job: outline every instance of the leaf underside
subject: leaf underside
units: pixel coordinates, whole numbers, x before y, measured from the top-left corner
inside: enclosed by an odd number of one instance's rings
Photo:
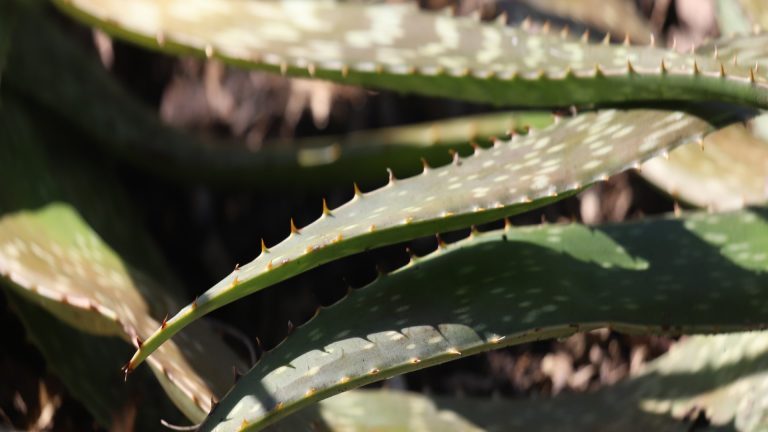
[[[428,430],[495,431],[522,430],[571,431],[688,431],[700,411],[710,423],[709,427],[697,424],[696,430],[735,430],[746,432],[765,430],[768,425],[768,410],[765,403],[768,395],[768,332],[751,332],[713,336],[694,336],[678,342],[668,353],[648,364],[639,375],[593,393],[561,395],[551,399],[520,400],[438,397],[428,398],[420,394],[382,390],[354,390],[332,397],[309,407],[270,427],[270,431],[293,431],[309,426],[319,431],[347,429],[378,432],[412,430],[426,424]]]
[[[181,294],[147,237],[137,230],[130,208],[110,172],[98,158],[86,157],[76,146],[80,138],[56,120],[37,111],[30,113],[14,99],[4,97],[0,115],[0,181],[5,187],[0,188],[0,274],[5,285],[20,296],[41,306],[58,318],[82,331],[101,336],[117,336],[135,345],[137,335],[157,328],[164,315],[179,307]],[[227,347],[206,323],[201,323],[174,343],[165,345],[151,363],[152,369],[180,409],[191,419],[199,420],[208,412],[212,395],[221,396],[231,383],[230,366],[244,367],[244,363]],[[216,350],[218,356],[215,361],[204,355],[203,348]],[[31,118],[46,124],[44,129],[35,127]],[[119,367],[112,371],[119,376]]]
[[[295,76],[314,77],[355,85],[498,104],[530,106],[559,106],[631,101],[689,100],[719,100],[768,107],[768,86],[763,69],[757,71],[725,57],[695,56],[655,47],[615,46],[576,41],[549,34],[530,34],[503,24],[481,23],[474,20],[420,11],[412,4],[394,5],[321,2],[257,2],[242,0],[134,0],[128,6],[121,0],[55,0],[56,4],[69,13],[112,34],[151,48],[179,54],[195,54],[218,58],[238,66],[261,69]],[[755,36],[743,36],[746,44]]]
[[[367,194],[357,193],[351,201],[335,209],[325,211],[319,219],[300,230],[295,230],[282,242],[262,252],[255,260],[234,271],[169,320],[166,327],[150,335],[129,363],[129,370],[137,365],[166,340],[190,322],[217,308],[314,267],[367,249],[492,221],[550,203],[579,191],[585,186],[640,163],[679,144],[700,139],[711,128],[707,122],[697,117],[680,112],[646,110],[610,111],[585,113],[524,136],[515,136],[508,142],[497,141],[491,149],[477,149],[474,155],[455,159],[454,163],[435,169],[426,169],[421,175],[401,180],[391,180],[387,186]]]
[[[693,214],[682,219],[665,219],[590,228],[579,225],[524,228],[479,234],[424,257],[352,294],[295,331],[240,380],[204,423],[202,430],[235,431],[243,423],[259,429],[308,404],[358,386],[486,350],[529,341],[564,336],[601,327],[636,333],[693,334],[765,328],[768,324],[768,283],[768,213],[761,208],[726,214]]]

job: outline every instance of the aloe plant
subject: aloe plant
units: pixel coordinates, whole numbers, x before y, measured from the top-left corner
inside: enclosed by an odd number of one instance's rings
[[[126,376],[146,360],[171,400],[202,430],[293,429],[317,422],[339,430],[353,422],[361,428],[400,427],[398,413],[417,403],[427,410],[417,419],[442,429],[503,428],[519,416],[500,408],[485,422],[440,415],[413,396],[352,393],[323,402],[328,397],[382,379],[492,349],[606,326],[624,332],[685,335],[764,329],[768,325],[765,289],[768,242],[765,208],[752,208],[724,214],[695,213],[591,228],[576,224],[480,232],[419,258],[328,307],[269,352],[225,394],[231,368],[247,366],[200,318],[216,309],[326,263],[375,248],[496,221],[568,198],[626,169],[635,169],[674,196],[693,205],[721,209],[765,202],[765,165],[761,109],[768,106],[765,35],[753,32],[709,42],[692,54],[656,46],[652,35],[641,45],[593,41],[542,25],[536,30],[508,26],[504,14],[494,22],[419,10],[414,5],[226,0],[180,1],[53,0],[61,10],[116,37],[167,53],[215,58],[233,66],[389,90],[515,107],[515,111],[331,137],[309,138],[295,146],[254,153],[218,149],[188,134],[166,127],[43,16],[22,3],[10,2],[0,18],[0,59],[9,58],[0,111],[1,168],[0,217],[0,272],[17,308],[44,353],[102,422],[109,416],[92,385],[115,377],[83,377],[55,340],[60,337],[80,346],[133,344],[137,351],[124,367]],[[353,199],[338,208],[318,201],[319,218],[305,227],[286,220],[291,235],[275,245],[254,241],[254,260],[239,267],[185,306],[177,283],[142,232],[115,228],[135,226],[129,204],[102,163],[114,156],[154,172],[198,182],[274,187],[290,177],[316,189],[339,180],[371,180],[390,167],[388,184],[368,192],[350,183]],[[681,409],[702,399],[664,396],[651,376],[677,370],[681,354],[672,353],[650,366],[647,373],[595,395],[552,401],[524,412],[546,416],[547,410],[591,405],[609,412],[637,411],[639,420],[631,427],[673,427]],[[754,431],[765,425],[765,410],[723,409],[703,403],[718,413],[712,421]],[[706,352],[719,343],[741,347],[763,343],[765,333],[720,339],[693,338],[680,344],[680,352]],[[107,152],[79,157],[54,145],[61,134]],[[372,397],[395,406],[382,424],[366,414]],[[56,339],[41,331],[40,322],[59,322],[29,304],[35,302],[65,326]],[[730,27],[739,29],[746,25],[740,9],[724,7]],[[103,351],[95,351],[87,364],[115,361]],[[93,198],[114,195],[116,204],[105,210]],[[572,107],[570,115],[551,116],[540,109]],[[640,415],[661,406],[674,409],[657,417]],[[362,416],[343,401],[361,401]],[[703,178],[713,183],[702,196],[698,185]],[[765,404],[757,391],[744,403]],[[35,120],[51,125],[48,131],[35,131]],[[128,395],[104,399],[111,408]],[[491,410],[501,404],[470,401]],[[724,397],[722,404],[732,408],[734,398]],[[171,338],[192,323],[190,332]],[[757,377],[747,385],[765,386]],[[586,430],[596,423],[576,422]]]

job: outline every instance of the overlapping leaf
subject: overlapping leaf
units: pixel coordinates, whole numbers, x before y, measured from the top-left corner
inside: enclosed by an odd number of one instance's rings
[[[432,254],[353,293],[294,332],[241,379],[204,423],[203,430],[234,430],[244,423],[257,429],[315,401],[364,384],[483,351],[517,343],[562,336],[605,326],[621,331],[647,333],[706,333],[768,327],[766,285],[768,278],[768,213],[758,209],[720,215],[696,214],[683,219],[665,219],[591,229],[580,225],[522,228],[477,235]]]
[[[136,344],[136,335],[156,329],[164,315],[178,307],[181,295],[149,240],[138,231],[130,210],[107,170],[99,166],[103,161],[79,157],[75,143],[79,138],[52,117],[36,112],[36,120],[45,123],[45,129],[35,127],[29,114],[11,99],[5,97],[0,113],[0,198],[0,274],[8,287],[23,297],[42,306],[55,316],[82,331],[103,336],[117,336]],[[173,400],[188,417],[199,420],[209,410],[211,397],[222,395],[231,382],[231,366],[243,367],[243,363],[204,322],[176,342],[165,346],[151,362],[152,369]],[[217,351],[216,361],[204,355],[204,348]]]
[[[233,64],[299,76],[310,76],[347,83],[421,94],[495,103],[540,106],[599,103],[604,102],[717,99],[767,107],[768,84],[763,73],[723,58],[683,54],[654,47],[613,46],[568,40],[544,34],[534,35],[499,24],[485,24],[469,19],[419,11],[414,5],[360,4],[325,2],[275,2],[236,0],[136,0],[127,5],[121,0],[57,0],[62,9],[113,34],[144,45],[176,53],[193,53],[220,58]]]
[[[374,247],[405,241],[413,238],[491,221],[549,203],[580,190],[585,186],[626,168],[639,165],[644,160],[684,142],[699,140],[711,126],[700,118],[680,112],[641,110],[621,111],[609,110],[604,112],[583,114],[522,137],[517,135],[508,142],[497,142],[492,149],[478,149],[474,155],[437,169],[427,169],[420,175],[402,180],[392,179],[387,186],[367,194],[357,192],[350,202],[334,210],[325,209],[321,218],[299,231],[292,224],[292,233],[286,240],[262,252],[255,260],[236,270],[182,310],[148,338],[129,364],[129,370],[137,365],[166,340],[195,319],[219,307],[318,265]]]
[[[401,431],[426,426],[428,430],[497,431],[520,430],[575,431],[638,431],[735,430],[746,432],[764,430],[768,423],[768,408],[765,403],[768,383],[768,334],[763,332],[710,336],[694,336],[677,343],[667,354],[647,365],[641,373],[625,381],[590,394],[562,395],[552,399],[516,400],[475,398],[427,397],[406,392],[379,390],[355,390],[332,397],[305,409],[269,428],[276,431],[300,430],[310,425],[316,430]],[[708,419],[709,427],[696,420],[700,417]]]

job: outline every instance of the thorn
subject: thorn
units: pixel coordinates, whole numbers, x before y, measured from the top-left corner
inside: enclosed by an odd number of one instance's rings
[[[595,67],[594,72],[594,76],[597,77],[604,77],[604,75],[602,69],[601,69],[599,64],[596,64]]]
[[[156,35],[156,41],[159,46],[162,47],[165,45],[165,37],[164,33],[160,32],[159,31]]]
[[[698,144],[702,152],[703,150],[704,152],[705,143],[703,138],[702,138],[698,140]]]
[[[265,243],[262,237],[261,242],[261,254],[265,254],[270,252]]]
[[[422,173],[425,173],[429,171],[430,169],[430,167],[427,161],[423,156],[421,159],[423,169]]]
[[[508,218],[504,218],[504,231],[508,231],[512,228],[512,224],[510,219]]]
[[[451,155],[452,159],[452,163],[456,165],[459,165],[459,156],[457,151],[453,149],[449,149],[449,154]]]
[[[563,39],[567,39],[568,38],[570,33],[570,29],[569,26],[565,25],[562,29],[560,33],[560,37]]]
[[[755,71],[751,66],[749,70],[749,75],[750,83],[754,84],[756,81],[755,75]]]
[[[288,320],[287,326],[288,330],[287,335],[291,335],[294,332],[295,328],[295,327],[291,320]]]
[[[162,321],[161,324],[161,330],[164,330],[167,326],[167,324],[169,316],[167,313],[166,315]]]
[[[721,61],[720,66],[720,76],[721,78],[725,78],[726,76],[726,71],[723,63]]]
[[[316,71],[316,66],[313,64],[315,63],[309,63],[307,66],[307,70],[310,77],[315,77]]]
[[[453,347],[452,347],[447,350],[447,353],[455,355],[461,355],[461,353],[457,348]]]
[[[544,34],[549,34],[551,27],[549,20],[546,20],[543,24],[541,28],[541,32]]]
[[[290,218],[290,230],[291,234],[300,234],[300,231],[295,225],[293,218]]]
[[[143,343],[142,339],[138,336],[136,336],[135,339],[135,343],[138,349],[141,349],[143,344]]]
[[[630,74],[635,74],[635,71],[633,66],[632,65],[630,60],[628,58],[627,61],[627,73]]]
[[[626,46],[630,46],[631,44],[631,42],[630,37],[628,33],[625,33],[625,36],[623,41],[623,45]]]
[[[245,419],[243,419],[239,427],[239,428],[241,431],[247,429],[249,426],[249,422]]]
[[[583,32],[581,37],[580,39],[582,43],[589,43],[590,33],[588,29]]]
[[[699,65],[698,64],[696,59],[694,59],[693,68],[693,74],[695,75],[699,75],[700,73]]]
[[[521,23],[521,28],[526,31],[529,31],[531,28],[531,20],[530,16],[527,16]]]
[[[341,74],[343,78],[347,78],[349,75],[349,66],[345,65],[344,64],[341,68]]]
[[[660,72],[661,74],[665,74],[668,72],[664,57],[662,59],[660,65]]]
[[[370,232],[374,232],[376,230],[376,226],[375,224],[371,224],[369,227],[368,231]]]
[[[191,305],[191,310],[195,310],[197,308],[198,304],[197,305],[198,300],[198,296],[197,295]]]
[[[680,218],[682,213],[682,210],[678,202],[676,201],[674,201],[674,215],[676,218]]]
[[[608,46],[606,45],[610,45],[611,41],[611,37],[610,33],[606,33],[606,34],[602,41],[602,44]]]
[[[395,182],[396,180],[395,176],[393,172],[390,168],[386,168],[386,169],[388,173],[388,180],[389,184],[391,184]]]
[[[325,216],[332,216],[331,212],[327,205],[326,199],[324,198],[322,198],[322,215]]]
[[[713,59],[718,60],[719,60],[719,51],[717,45],[715,45],[713,55]]]
[[[279,68],[280,66],[280,71],[281,75],[285,76],[287,73],[288,66],[286,62],[281,62]]]
[[[651,47],[655,47],[656,45],[655,37],[654,33],[650,33],[650,39],[649,46]]]
[[[435,236],[437,240],[439,250],[440,249],[446,249],[447,245],[445,241],[442,238],[439,233],[435,235]]]
[[[210,44],[205,46],[205,54],[206,58],[210,59],[213,57],[214,53],[214,51],[212,45],[211,46]]]
[[[506,26],[508,22],[508,15],[506,11],[502,11],[497,17],[496,19],[496,23],[500,25]]]
[[[353,182],[354,193],[355,197],[359,197],[363,195],[359,187],[356,182]]]

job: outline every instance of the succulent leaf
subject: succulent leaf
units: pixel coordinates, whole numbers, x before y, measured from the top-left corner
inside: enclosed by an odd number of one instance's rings
[[[768,409],[765,404],[768,393],[768,332],[751,332],[710,336],[693,336],[677,342],[669,352],[645,366],[638,375],[593,393],[561,395],[550,399],[518,400],[435,396],[428,398],[419,394],[387,390],[354,390],[337,395],[310,406],[270,427],[270,432],[298,430],[309,424],[316,426],[316,430],[335,430],[352,427],[356,430],[397,431],[414,429],[414,425],[425,424],[434,426],[431,430],[481,430],[494,431],[517,430],[580,431],[682,431],[695,424],[698,413],[703,413],[713,430],[762,431],[768,424]]]
[[[719,211],[737,209],[747,205],[761,204],[768,200],[768,142],[760,137],[755,129],[768,120],[767,114],[754,119],[747,124],[734,124],[710,134],[699,144],[695,143],[679,147],[666,158],[657,158],[647,161],[642,167],[642,176],[677,198],[690,204]]]
[[[356,85],[499,104],[533,106],[551,106],[632,101],[686,100],[720,100],[764,107],[768,105],[768,84],[764,71],[755,71],[748,65],[731,64],[729,59],[683,54],[655,47],[615,46],[568,40],[556,35],[531,35],[522,30],[470,19],[420,11],[412,4],[360,4],[325,2],[257,2],[241,0],[168,0],[162,1],[134,0],[128,8],[121,0],[55,0],[56,4],[72,15],[115,35],[148,47],[180,54],[187,53],[219,58],[232,64],[295,76],[314,77]]]
[[[0,230],[0,281],[20,296],[41,306],[58,318],[82,331],[101,336],[117,336],[134,345],[140,343],[138,336],[159,326],[163,317],[180,305],[179,299],[182,295],[148,238],[140,232],[125,227],[139,225],[132,221],[130,208],[103,160],[93,157],[84,157],[74,145],[81,139],[54,118],[37,111],[32,114],[5,93],[0,113]],[[221,395],[231,382],[230,366],[246,366],[220,339],[206,323],[202,323],[176,342],[162,347],[162,352],[151,361],[152,369],[180,409],[190,418],[198,420],[209,410],[211,397]],[[216,362],[203,354],[202,347],[217,350]],[[32,117],[45,124],[45,128],[35,127]]]
[[[82,403],[104,429],[109,429],[121,418],[127,417],[133,419],[136,430],[156,430],[160,418],[176,424],[185,420],[171,402],[150,370],[141,371],[136,377],[125,383],[119,369],[132,348],[119,338],[89,334],[78,330],[58,320],[44,309],[8,291],[6,297],[23,323],[29,340],[38,348],[45,358],[47,367],[62,381],[72,395]]]
[[[693,334],[755,329],[768,327],[766,286],[768,265],[768,212],[758,209],[719,215],[699,213],[680,219],[663,219],[591,228],[580,225],[520,228],[477,235],[443,248],[355,292],[292,333],[235,385],[204,423],[202,430],[233,431],[244,420],[256,430],[310,403],[354,387],[490,349],[535,340],[565,336],[605,326],[624,332]]]
[[[585,113],[525,136],[515,136],[508,142],[497,142],[492,149],[477,149],[475,154],[466,158],[456,157],[454,163],[437,169],[426,169],[421,175],[401,180],[391,179],[389,184],[378,190],[363,194],[355,186],[355,195],[350,202],[325,214],[308,226],[292,232],[286,240],[264,251],[253,261],[237,269],[169,320],[165,326],[149,336],[129,363],[129,369],[135,367],[166,340],[195,319],[233,301],[321,264],[371,248],[488,222],[544,205],[577,192],[585,186],[626,168],[636,166],[645,160],[687,141],[697,141],[711,127],[705,120],[682,112],[643,110],[618,111],[609,110],[598,113]]]

